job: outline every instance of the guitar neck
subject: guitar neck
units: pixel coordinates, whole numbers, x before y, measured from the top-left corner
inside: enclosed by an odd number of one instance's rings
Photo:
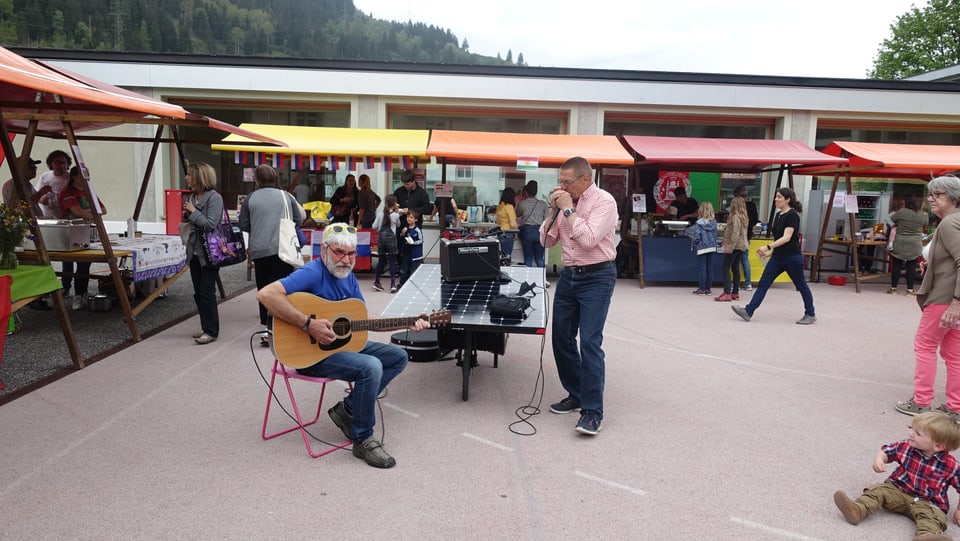
[[[411,317],[381,318],[376,319],[356,320],[350,321],[350,326],[353,331],[382,331],[400,328],[407,327],[415,323],[421,317],[417,316]]]

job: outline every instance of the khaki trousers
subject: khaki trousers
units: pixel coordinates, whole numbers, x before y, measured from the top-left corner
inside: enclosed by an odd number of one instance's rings
[[[882,508],[889,511],[906,515],[913,519],[916,524],[915,535],[942,534],[947,528],[947,518],[945,512],[930,502],[910,495],[901,490],[888,480],[864,489],[863,494],[854,501],[864,508],[864,518]]]

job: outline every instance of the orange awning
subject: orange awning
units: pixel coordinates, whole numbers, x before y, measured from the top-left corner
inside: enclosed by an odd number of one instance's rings
[[[450,164],[516,166],[519,161],[535,161],[539,167],[558,167],[571,157],[580,156],[590,161],[593,166],[631,166],[634,160],[614,136],[534,134],[432,130],[427,148],[427,155],[445,160]]]
[[[284,146],[281,142],[220,121],[186,111],[182,107],[127,90],[57,67],[22,57],[0,46],[0,109],[3,113],[5,126],[13,133],[26,133],[31,120],[37,120],[37,135],[52,138],[62,138],[64,133],[63,121],[68,121],[76,132],[90,131],[126,123],[146,123],[192,125],[212,128],[219,131],[241,135],[271,145]]]
[[[822,176],[848,173],[854,177],[895,178],[910,178],[928,180],[934,177],[960,170],[960,146],[899,144],[834,141],[822,151],[830,155],[846,157],[849,161],[849,167],[812,167],[797,169],[796,173]]]
[[[781,166],[791,167],[818,165],[828,165],[835,167],[846,164],[847,159],[816,151],[802,142],[791,140],[736,139],[641,136],[623,136],[624,144],[633,152],[639,166],[647,166],[663,170],[681,170],[705,172],[731,172],[754,173]]]

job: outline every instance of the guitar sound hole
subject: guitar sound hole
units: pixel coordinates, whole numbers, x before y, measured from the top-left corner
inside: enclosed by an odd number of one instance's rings
[[[343,318],[339,318],[333,322],[332,326],[335,333],[338,337],[342,338],[350,335],[351,331],[351,323],[349,319]]]

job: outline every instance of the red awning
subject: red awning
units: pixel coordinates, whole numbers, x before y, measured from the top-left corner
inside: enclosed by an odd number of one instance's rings
[[[928,180],[934,177],[960,170],[960,146],[924,145],[855,142],[835,142],[824,148],[824,153],[847,158],[850,164],[846,167],[809,167],[798,169],[796,173],[822,176],[848,173],[854,177],[895,178],[910,178]]]
[[[787,140],[732,139],[642,136],[623,136],[624,145],[634,154],[638,165],[665,170],[681,170],[707,172],[759,172],[775,166],[785,166],[790,167],[816,165],[829,165],[835,167],[845,164],[847,159],[819,152],[798,141]]]
[[[633,159],[614,136],[539,134],[432,130],[427,148],[427,155],[447,160],[450,164],[516,166],[519,162],[530,163],[536,162],[538,167],[558,167],[571,157],[580,156],[587,159],[594,166],[627,166],[633,164]]]

